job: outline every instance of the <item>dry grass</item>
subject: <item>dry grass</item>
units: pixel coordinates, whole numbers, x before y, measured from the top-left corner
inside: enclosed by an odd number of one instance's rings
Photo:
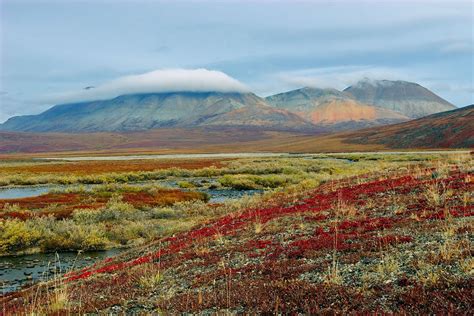
[[[157,288],[161,282],[163,278],[163,277],[160,271],[155,271],[154,269],[150,269],[151,271],[140,277],[138,283],[140,287],[151,291]]]

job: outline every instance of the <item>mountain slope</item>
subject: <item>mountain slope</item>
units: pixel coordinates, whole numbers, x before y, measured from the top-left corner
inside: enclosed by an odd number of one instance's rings
[[[348,130],[380,125],[384,125],[408,120],[409,118],[399,113],[386,109],[376,107],[358,102],[352,99],[347,95],[335,89],[328,89],[310,88],[306,87],[301,89],[291,91],[267,97],[266,101],[276,107],[291,111],[299,115],[305,119],[317,125],[326,127],[332,130]]]
[[[419,119],[392,125],[376,127],[355,131],[335,133],[327,135],[316,135],[312,136],[302,135],[283,137],[271,144],[267,141],[261,141],[258,147],[269,151],[314,153],[319,152],[344,152],[381,151],[399,149],[410,149],[414,150],[425,149],[435,149],[474,148],[474,104],[458,109],[435,114]]]
[[[38,115],[15,117],[0,125],[0,130],[38,132],[85,132],[108,131],[134,131],[168,127],[189,127],[206,126],[208,121],[214,126],[221,125],[228,125],[225,117],[219,121],[219,116],[246,107],[246,112],[253,113],[258,116],[258,120],[247,120],[243,122],[236,118],[230,123],[241,126],[246,125],[258,127],[262,126],[281,129],[290,128],[312,128],[311,124],[288,112],[271,109],[264,100],[252,93],[182,92],[180,93],[160,93],[138,94],[120,96],[110,100],[106,100],[58,105]],[[273,121],[276,116],[278,120]]]
[[[259,105],[252,107],[244,107],[207,119],[200,126],[256,126],[264,128],[276,128],[280,125],[290,129],[315,129],[315,126],[292,112],[281,109],[277,109],[267,105]]]
[[[404,81],[375,80],[363,79],[354,85],[347,88],[344,91],[348,96],[357,100],[357,101],[400,112],[401,113],[411,118],[417,118],[436,113],[455,109],[456,107],[427,89],[418,84]]]
[[[334,100],[346,100],[350,98],[342,92],[335,89],[326,89],[305,87],[303,88],[294,90],[270,96],[264,99],[270,104],[279,108],[283,108],[296,113],[304,113],[312,110],[323,103]]]
[[[470,105],[465,107],[450,111],[434,114],[423,118],[389,126],[381,127],[358,131],[346,138],[346,142],[365,144],[383,144],[390,148],[474,148],[474,105]]]
[[[406,116],[390,110],[359,103],[359,102],[352,100],[347,100],[341,101],[337,100],[333,100],[324,103],[317,107],[314,111],[310,112],[310,121],[319,125],[328,127],[332,126],[332,130],[348,130],[381,125],[386,125],[409,120]]]

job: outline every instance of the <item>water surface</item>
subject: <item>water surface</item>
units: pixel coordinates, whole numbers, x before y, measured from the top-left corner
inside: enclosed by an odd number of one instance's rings
[[[66,272],[88,266],[96,262],[118,254],[123,250],[114,249],[105,251],[86,252],[79,254],[75,252],[45,253],[26,255],[0,257],[0,285],[3,294],[17,290],[26,285],[39,281],[51,280]]]

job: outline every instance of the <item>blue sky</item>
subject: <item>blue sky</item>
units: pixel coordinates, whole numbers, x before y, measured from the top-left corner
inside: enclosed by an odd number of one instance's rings
[[[0,122],[14,115],[38,113],[57,103],[69,101],[68,96],[80,94],[84,87],[95,86],[140,77],[135,75],[147,73],[160,74],[160,69],[205,69],[222,72],[234,79],[261,96],[305,86],[333,87],[342,89],[363,77],[406,80],[420,83],[456,105],[461,106],[474,103],[473,70],[474,45],[473,40],[473,2],[469,0],[459,1],[357,0],[311,1],[124,1],[101,0],[89,1],[61,0],[1,0]],[[218,81],[218,76],[209,81]]]

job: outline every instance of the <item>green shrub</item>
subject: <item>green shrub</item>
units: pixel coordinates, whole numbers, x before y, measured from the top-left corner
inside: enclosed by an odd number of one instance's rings
[[[226,175],[222,177],[217,181],[224,187],[229,187],[238,190],[247,190],[258,189],[261,187],[260,186],[256,184],[253,180],[246,176],[240,175]]]
[[[105,227],[101,224],[87,225],[78,225],[70,220],[64,220],[62,221],[56,221],[50,228],[51,230],[47,232],[48,238],[43,238],[40,244],[45,251],[58,250],[101,250],[105,249],[109,241],[104,234]]]
[[[39,231],[28,226],[26,222],[21,221],[17,219],[12,220],[0,221],[0,252],[4,253],[13,251],[26,249],[32,246],[40,239],[41,235]]]
[[[252,177],[252,180],[258,185],[264,188],[275,188],[282,187],[289,183],[291,183],[297,178],[293,176],[273,175],[268,175],[264,176]]]
[[[181,188],[193,188],[197,186],[193,183],[188,181],[180,181],[178,182],[177,183],[178,187]]]

